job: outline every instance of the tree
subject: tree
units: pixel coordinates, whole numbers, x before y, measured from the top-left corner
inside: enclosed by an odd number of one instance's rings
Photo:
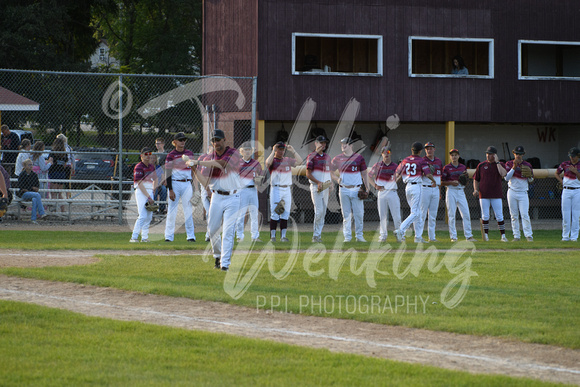
[[[41,70],[85,71],[89,69],[87,60],[97,47],[98,41],[94,36],[94,29],[90,26],[91,16],[91,3],[98,0],[85,0],[81,1],[69,0],[5,0],[0,3],[0,15],[2,15],[2,27],[0,31],[0,57],[2,61],[1,67],[6,68]]]
[[[199,74],[200,70],[201,42],[201,0],[116,0],[114,10],[109,2],[95,4],[93,12],[93,24],[103,35],[107,39],[112,55],[120,60],[122,71],[134,73],[181,74]]]

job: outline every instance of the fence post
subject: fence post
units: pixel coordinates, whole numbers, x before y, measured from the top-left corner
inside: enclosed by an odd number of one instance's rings
[[[123,160],[122,153],[123,143],[122,139],[123,133],[123,82],[122,75],[119,75],[119,140],[118,146],[119,160],[119,171],[118,169],[119,177],[118,188],[119,196],[118,219],[119,225],[122,225],[123,219],[122,214],[123,216]]]
[[[255,149],[255,145],[256,115],[257,93],[257,77],[253,77],[252,80],[252,105],[251,110],[252,108],[251,117],[251,144]]]

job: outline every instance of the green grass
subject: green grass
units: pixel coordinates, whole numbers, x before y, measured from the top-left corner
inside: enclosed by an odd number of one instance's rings
[[[580,289],[578,283],[580,255],[569,251],[519,251],[514,246],[538,248],[552,243],[558,232],[546,232],[545,237],[540,230],[535,237],[535,243],[476,243],[474,251],[460,258],[456,264],[436,270],[428,265],[431,256],[427,255],[414,274],[396,276],[393,264],[399,245],[391,242],[392,251],[376,252],[357,251],[356,264],[352,255],[345,255],[345,263],[331,275],[332,262],[345,253],[320,253],[321,261],[316,261],[318,254],[306,239],[310,234],[300,235],[302,249],[313,248],[297,254],[294,266],[284,279],[276,279],[265,262],[244,293],[234,293],[229,287],[240,273],[244,275],[259,258],[259,254],[236,254],[228,275],[213,269],[212,256],[192,255],[166,256],[147,255],[127,256],[102,255],[102,262],[88,266],[40,268],[3,268],[0,272],[10,275],[81,283],[177,297],[218,301],[253,307],[340,318],[477,335],[499,336],[529,342],[557,345],[576,349],[580,348]],[[107,234],[105,242],[88,240],[95,234],[72,233],[74,238],[55,241],[48,236],[38,236],[36,248],[46,248],[47,243],[56,248],[79,248],[83,242],[90,248],[95,244],[109,248],[131,247],[125,235]],[[441,299],[443,291],[452,280],[466,271],[459,266],[469,257],[473,260],[470,269],[478,275],[470,277],[469,288],[461,302],[454,308],[445,307]],[[276,244],[277,253],[273,255],[273,273],[279,272],[291,256],[285,245]],[[430,244],[416,251],[416,244],[409,244],[399,269],[401,273],[414,258],[422,258],[421,249],[434,249]],[[140,248],[162,249],[192,246],[184,241],[170,244],[163,242],[136,245]],[[376,282],[373,286],[365,270],[356,275],[364,263],[373,263],[380,272],[369,270]],[[434,264],[440,262],[451,244],[438,243]],[[504,252],[478,251],[495,245],[509,249]],[[329,250],[334,248],[330,234],[325,236]],[[361,249],[369,244],[348,244]],[[15,243],[14,236],[5,240],[7,244]],[[242,273],[240,268],[245,256],[247,260]],[[208,244],[198,242],[196,246],[203,247]],[[347,295],[352,302],[347,309]],[[358,310],[352,310],[353,305],[359,305]],[[46,245],[40,238],[47,239]]]
[[[453,386],[490,385],[531,386],[551,384],[502,376],[477,375],[354,355],[332,353],[327,350],[311,349],[220,334],[216,334],[82,316],[74,313],[27,304],[0,301],[0,385],[7,386],[118,385],[144,385],[167,386],[184,385],[207,386],[256,385],[281,386],[312,385],[363,386],[373,385]]]

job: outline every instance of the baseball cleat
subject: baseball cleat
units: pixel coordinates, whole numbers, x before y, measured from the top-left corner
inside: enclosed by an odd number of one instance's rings
[[[484,240],[485,242],[489,241],[489,237],[487,233],[485,234],[484,235]]]
[[[453,243],[457,242],[457,239],[455,238],[451,238],[451,242]]]
[[[312,241],[312,243],[320,243],[322,242],[321,237],[313,236]]]
[[[515,238],[511,241],[514,242],[520,242],[520,238]]]
[[[362,238],[356,238],[356,241],[359,242],[368,242],[363,238],[365,237],[360,237]]]
[[[435,243],[439,241],[436,239],[429,239],[430,244],[431,243]]]
[[[567,238],[562,238],[561,242],[568,242],[571,240]]]
[[[283,236],[280,240],[280,242],[290,242],[288,238],[284,237]]]
[[[130,239],[130,243],[136,243],[140,241],[137,239]]]
[[[171,240],[167,239],[165,239],[165,242],[173,242]]]
[[[241,238],[239,238],[236,240],[239,244],[239,242],[243,242],[243,239]]]
[[[379,237],[378,242],[383,243],[381,242],[386,242],[387,238],[385,237]]]
[[[419,238],[415,238],[414,241],[416,243],[427,243],[427,241],[421,237]]]
[[[396,235],[397,242],[401,242],[405,241],[405,237],[401,231],[397,229],[397,230],[394,231],[395,237]]]
[[[351,241],[351,239],[344,239],[343,243],[350,243]]]
[[[501,236],[501,241],[504,242],[508,242],[508,240],[506,236],[505,235],[505,234]]]
[[[221,267],[221,271],[227,272],[229,269],[228,267]]]
[[[215,264],[214,269],[218,269],[219,270],[221,265],[221,261],[220,258],[215,258]]]
[[[191,239],[187,239],[187,242],[196,242],[196,239],[194,238],[189,238]]]
[[[533,242],[533,237],[531,236],[527,237],[526,236],[526,240],[529,242]]]
[[[577,242],[577,239],[571,239],[571,242]]]
[[[210,242],[210,238],[208,235],[205,239],[205,242]]]
[[[477,242],[477,240],[475,238],[471,237],[470,237],[466,239],[466,241],[473,242]]]
[[[276,237],[273,237],[269,240],[272,242],[276,242]]]
[[[142,238],[141,243],[149,243],[150,242],[149,239],[143,239]]]

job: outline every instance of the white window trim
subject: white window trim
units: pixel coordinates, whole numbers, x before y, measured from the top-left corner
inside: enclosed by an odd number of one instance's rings
[[[558,41],[536,40],[518,40],[518,48],[517,52],[518,58],[518,80],[565,80],[580,81],[580,77],[565,77],[543,76],[523,76],[522,73],[522,51],[521,53],[522,44],[532,44],[555,45],[565,45],[580,46],[580,42],[576,41]]]
[[[335,34],[313,33],[303,33],[297,32],[292,34],[292,75],[304,75],[327,76],[383,76],[383,35],[368,35],[346,34]],[[344,38],[365,39],[370,39],[377,40],[377,73],[362,73],[340,72],[331,71],[327,72],[308,72],[306,71],[302,72],[296,70],[296,38],[301,36],[310,37]]]
[[[467,78],[490,79],[494,79],[494,68],[495,64],[494,55],[494,39],[484,38],[462,38],[442,37],[420,36],[409,36],[408,41],[408,76],[412,78],[421,78],[425,77],[432,78]],[[455,41],[478,42],[485,42],[489,43],[488,61],[489,75],[475,75],[469,74],[470,75],[449,74],[414,74],[412,71],[412,44],[413,40],[422,40],[445,41]]]

